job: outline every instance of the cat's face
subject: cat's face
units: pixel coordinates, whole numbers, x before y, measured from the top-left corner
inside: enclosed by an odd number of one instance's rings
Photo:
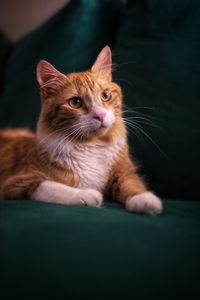
[[[121,91],[119,86],[112,82],[111,67],[111,53],[109,48],[105,47],[100,53],[91,69],[87,71],[78,73],[73,73],[65,75],[56,70],[54,67],[45,61],[41,61],[38,65],[37,70],[37,77],[41,87],[42,109],[38,126],[41,132],[42,129],[44,135],[51,134],[62,135],[72,141],[79,140],[86,140],[96,137],[106,136],[110,134],[119,127],[120,122],[122,122],[121,115]]]

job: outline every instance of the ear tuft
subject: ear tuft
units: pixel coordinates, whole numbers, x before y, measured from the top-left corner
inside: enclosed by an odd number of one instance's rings
[[[99,54],[91,69],[92,72],[98,73],[104,78],[107,80],[112,81],[112,54],[109,46],[108,45],[104,47]]]
[[[60,80],[65,78],[65,75],[61,73],[57,70],[48,62],[44,60],[40,60],[37,66],[36,75],[37,73],[37,80],[40,86],[43,96],[46,96],[53,93],[57,91],[60,86],[62,85],[62,80]]]

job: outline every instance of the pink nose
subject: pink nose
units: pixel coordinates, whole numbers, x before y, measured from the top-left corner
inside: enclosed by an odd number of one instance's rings
[[[96,119],[100,121],[102,123],[103,122],[106,115],[106,112],[103,110],[99,111],[96,111],[94,115],[94,119]]]

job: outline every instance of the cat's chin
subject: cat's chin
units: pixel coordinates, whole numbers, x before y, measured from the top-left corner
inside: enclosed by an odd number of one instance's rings
[[[100,127],[91,131],[89,135],[94,136],[92,137],[98,136],[96,137],[102,136],[106,134],[109,128],[108,127],[100,126]]]
[[[82,136],[82,140],[89,140],[95,138],[100,138],[106,136],[108,132],[110,127],[99,126],[101,127],[98,128],[90,129],[89,133],[88,131],[87,134],[84,136]]]

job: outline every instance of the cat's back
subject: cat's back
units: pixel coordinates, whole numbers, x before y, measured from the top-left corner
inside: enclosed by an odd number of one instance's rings
[[[24,143],[22,144],[35,140],[35,133],[34,135],[31,131],[24,129],[6,129],[4,130],[0,130],[0,152],[5,146],[6,148],[10,145],[11,145],[15,144],[20,146],[20,143]]]
[[[34,135],[30,130],[18,128],[19,129],[13,129],[7,128],[9,129],[1,129],[0,132],[0,138],[8,139],[11,138],[23,137],[27,137],[34,136]]]
[[[26,157],[27,153],[34,152],[36,148],[36,138],[34,134],[28,130],[22,129],[6,129],[4,130],[0,130],[0,170],[3,170],[2,171],[6,168],[10,167],[20,161],[21,159]]]

